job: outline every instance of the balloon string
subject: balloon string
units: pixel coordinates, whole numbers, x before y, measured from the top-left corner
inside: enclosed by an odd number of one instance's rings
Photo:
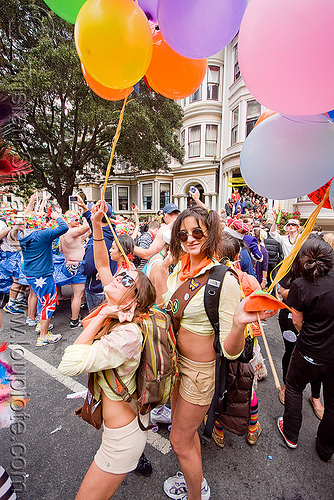
[[[120,135],[121,127],[122,123],[127,99],[131,92],[125,97],[123,104],[122,110],[121,110],[117,127],[115,135],[113,139],[112,149],[110,158],[108,163],[105,180],[102,192],[102,199],[104,199],[106,188],[112,165],[112,163],[116,147]]]
[[[298,252],[303,244],[306,240],[312,231],[319,213],[327,198],[329,197],[330,185],[329,185],[323,199],[313,212],[304,226],[303,231],[298,238],[296,243],[293,249],[290,253],[282,262],[282,264],[276,275],[275,279],[272,282],[267,291],[271,292],[276,285],[290,270]]]
[[[109,218],[106,213],[105,216],[112,233],[114,237],[114,239],[117,245],[119,250],[123,256],[126,262],[129,267],[129,269],[131,269],[131,265],[129,260],[123,249],[119,241],[116,233],[113,228]]]

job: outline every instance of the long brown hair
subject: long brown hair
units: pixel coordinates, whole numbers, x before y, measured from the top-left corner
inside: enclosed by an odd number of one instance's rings
[[[137,288],[137,292],[135,294],[135,300],[137,301],[137,305],[134,314],[133,322],[138,323],[141,327],[142,321],[142,315],[145,315],[149,313],[149,309],[153,306],[156,300],[156,294],[155,287],[146,275],[141,271],[137,270],[137,276],[135,280],[135,285],[124,289],[125,291],[118,303],[119,306],[125,301],[130,298],[134,291],[135,286]],[[118,320],[112,317],[107,324],[101,328],[94,338],[98,339],[109,333],[115,327],[119,324]]]
[[[222,234],[220,226],[220,219],[218,213],[213,210],[209,211],[199,206],[195,206],[188,208],[181,213],[179,215],[173,224],[171,237],[170,250],[176,261],[179,260],[183,252],[181,244],[177,236],[180,230],[181,225],[184,220],[189,217],[194,217],[199,227],[199,221],[207,230],[207,237],[201,248],[205,253],[208,258],[212,259],[217,253],[221,243]]]

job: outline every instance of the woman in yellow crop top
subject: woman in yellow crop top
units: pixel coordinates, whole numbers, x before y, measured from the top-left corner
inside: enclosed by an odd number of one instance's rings
[[[207,481],[203,478],[200,441],[197,431],[210,406],[215,386],[215,364],[216,354],[213,347],[214,331],[204,309],[204,286],[189,301],[183,312],[177,336],[179,379],[172,396],[172,427],[170,435],[170,441],[179,461],[181,471],[164,482],[164,492],[172,499],[205,500],[210,499],[210,490]],[[212,267],[219,264],[215,257],[219,252],[222,237],[219,217],[216,211],[208,211],[198,205],[182,212],[173,224],[170,249],[176,265],[172,274],[168,277],[168,267],[171,259],[167,257],[162,265],[161,276],[167,290],[164,295],[165,307],[176,289],[187,280],[196,286],[196,278]],[[239,302],[240,288],[234,276],[227,272],[224,279],[219,305],[220,341],[225,356],[230,359],[236,359],[244,348],[244,329],[247,324],[256,320],[256,314],[246,313],[243,306],[244,302]],[[270,317],[274,313],[261,313],[262,320]]]
[[[135,392],[136,388],[135,374],[140,360],[142,344],[142,332],[140,326],[140,314],[146,314],[155,301],[156,295],[153,285],[143,273],[132,270],[127,270],[113,277],[110,270],[108,255],[102,232],[101,220],[108,209],[103,201],[97,204],[98,210],[93,217],[94,259],[107,298],[105,302],[83,320],[84,329],[72,346],[67,347],[58,369],[62,374],[72,376],[81,373],[96,372],[96,391],[102,391],[103,420],[104,426],[101,446],[96,454],[76,496],[76,500],[107,500],[112,497],[128,472],[135,469],[146,444],[147,433],[140,430],[136,416],[129,404],[112,392],[102,374],[102,370],[107,370],[107,377],[113,386],[115,384],[111,369],[115,367],[131,393]],[[144,425],[148,425],[148,415],[142,418]]]

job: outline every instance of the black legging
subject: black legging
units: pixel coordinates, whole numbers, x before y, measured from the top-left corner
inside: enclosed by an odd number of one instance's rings
[[[279,313],[279,323],[281,330],[285,347],[285,351],[282,358],[283,383],[286,384],[286,378],[292,353],[296,343],[296,341],[290,341],[285,338],[284,332],[292,331],[297,337],[298,333],[293,323],[291,318],[288,317],[290,313],[288,309],[281,309]],[[320,398],[321,378],[320,378],[311,382],[311,391],[312,397],[317,399]]]

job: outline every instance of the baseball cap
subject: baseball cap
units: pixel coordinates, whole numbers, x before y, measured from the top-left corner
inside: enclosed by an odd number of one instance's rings
[[[163,209],[163,214],[167,213],[169,214],[175,211],[180,212],[180,211],[176,205],[172,203],[169,203],[168,205],[167,203]]]

